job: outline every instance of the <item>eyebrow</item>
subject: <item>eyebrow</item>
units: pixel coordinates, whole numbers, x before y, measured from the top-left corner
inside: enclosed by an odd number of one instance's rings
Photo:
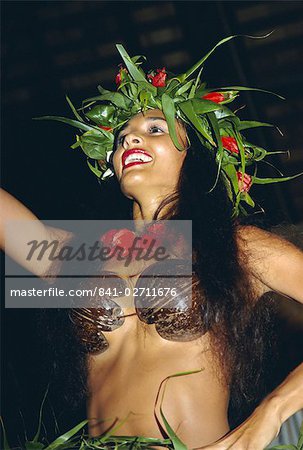
[[[152,116],[150,116],[145,119],[154,121],[158,120],[161,120],[166,122],[166,119],[161,117],[154,116],[154,117]]]

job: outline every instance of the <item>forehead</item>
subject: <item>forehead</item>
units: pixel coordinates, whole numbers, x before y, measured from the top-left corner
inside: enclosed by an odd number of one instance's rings
[[[160,119],[165,120],[165,117],[162,111],[157,109],[152,109],[154,110],[150,110],[143,112],[139,113],[133,117],[126,123],[124,128],[128,127],[129,126],[140,124],[145,122]]]

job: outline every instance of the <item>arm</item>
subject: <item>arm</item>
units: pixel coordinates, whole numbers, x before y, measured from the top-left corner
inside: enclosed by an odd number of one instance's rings
[[[243,259],[251,275],[252,279],[258,286],[260,293],[264,293],[269,291],[273,291],[303,303],[303,252],[291,243],[273,234],[251,226],[246,227],[240,227],[237,234],[240,253],[240,258]]]
[[[9,256],[19,264],[36,275],[41,276],[47,272],[52,262],[48,258],[50,250],[46,251],[41,261],[26,259],[29,251],[28,241],[36,240],[40,242],[44,240],[49,242],[56,240],[63,242],[67,240],[71,235],[63,230],[47,227],[27,208],[15,198],[1,188],[0,191],[0,202],[1,206],[0,223],[0,248],[6,252]],[[6,238],[8,229],[9,231],[10,239]]]
[[[225,437],[221,439],[214,444],[204,447],[203,450],[264,450],[279,433],[281,425],[293,414],[303,407],[303,364],[301,364],[270,394],[266,397],[250,416],[239,426]]]
[[[241,262],[245,264],[251,275],[253,284],[258,294],[262,294],[269,291],[274,291],[303,303],[303,253],[293,245],[277,236],[254,227],[240,227],[238,233],[238,240]],[[203,448],[209,450],[263,450],[278,434],[281,426],[290,416],[303,407],[303,364],[301,364],[271,393],[266,397],[247,420],[225,437],[214,444]]]

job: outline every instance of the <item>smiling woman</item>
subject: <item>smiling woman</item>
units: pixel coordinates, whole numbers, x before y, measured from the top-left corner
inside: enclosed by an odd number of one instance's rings
[[[99,436],[118,420],[120,426],[113,433],[128,436],[164,437],[166,422],[159,408],[158,395],[164,379],[169,379],[162,406],[169,424],[188,447],[215,449],[247,449],[262,450],[277,434],[282,422],[302,406],[302,367],[297,368],[274,392],[264,397],[263,372],[271,310],[271,302],[261,296],[267,292],[275,291],[303,302],[302,270],[303,254],[288,242],[255,227],[241,225],[240,216],[255,206],[249,193],[252,184],[279,181],[257,178],[255,167],[258,161],[266,157],[266,150],[248,142],[242,133],[246,128],[267,125],[259,122],[241,121],[225,104],[234,100],[241,89],[224,88],[213,94],[200,79],[200,72],[196,79],[191,77],[213,50],[185,73],[168,79],[164,68],[146,77],[137,57],[131,59],[122,46],[117,46],[127,68],[120,68],[117,93],[99,88],[100,96],[84,102],[83,116],[71,105],[77,120],[54,118],[82,129],[74,146],[82,148],[88,159],[89,167],[102,181],[114,174],[124,195],[133,202],[134,230],[111,230],[101,240],[129,248],[135,235],[170,240],[171,259],[152,264],[134,260],[127,268],[118,257],[96,267],[100,286],[105,289],[109,276],[123,289],[130,293],[127,304],[123,295],[114,298],[109,290],[106,299],[100,295],[93,299],[94,307],[70,311],[61,333],[56,330],[53,334],[63,352],[65,367],[75,374],[74,366],[80,377],[72,387],[76,394],[82,391],[81,380],[86,384],[90,436]],[[171,223],[192,220],[192,261],[189,280],[181,280],[189,248],[179,235],[168,233],[165,220]],[[23,217],[34,218],[28,210],[4,193],[6,218]],[[163,298],[163,275],[173,274],[172,284],[179,294]],[[246,413],[247,420],[229,433],[228,407],[232,405],[235,419]],[[40,226],[39,233],[47,239],[55,232],[62,243],[71,236]],[[143,299],[136,298],[136,293],[146,280],[145,288],[154,289],[152,296],[146,294]],[[20,263],[27,266],[15,249],[5,248]],[[61,382],[71,380],[66,372]],[[33,266],[30,270],[45,276]],[[187,376],[170,377],[187,372]],[[193,293],[188,303],[189,288]]]
[[[167,123],[161,110],[150,110],[145,113],[140,113],[129,121],[123,131],[120,131],[116,140],[116,149],[113,156],[113,164],[115,173],[120,183],[122,192],[129,198],[133,199],[136,198],[136,191],[142,193],[142,185],[145,185],[143,202],[150,203],[155,195],[163,197],[171,193],[176,189],[182,164],[186,155],[186,151],[178,151],[174,145],[170,137]],[[177,130],[179,139],[185,150],[186,136],[184,126],[177,124]],[[143,161],[134,161],[135,157],[141,157]],[[142,217],[142,219],[150,219],[150,217]]]

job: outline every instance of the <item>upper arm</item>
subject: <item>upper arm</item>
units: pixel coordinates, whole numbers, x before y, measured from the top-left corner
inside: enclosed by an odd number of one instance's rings
[[[254,278],[262,293],[269,291],[273,291],[294,299],[303,303],[303,252],[294,245],[278,236],[255,227],[248,226],[239,227],[237,235],[240,252],[243,256],[243,260],[247,264],[249,273]]]
[[[51,268],[52,262],[49,256],[51,251],[51,247],[45,251],[43,255],[40,259],[34,258],[29,258],[29,254],[31,246],[31,242],[37,241],[38,243],[43,242],[50,243],[54,241],[58,242],[58,247],[71,238],[71,234],[66,231],[45,226],[31,211],[15,198],[1,188],[0,193],[1,210],[0,219],[0,248],[4,249],[6,254],[23,267],[36,275],[41,276],[45,275]]]

